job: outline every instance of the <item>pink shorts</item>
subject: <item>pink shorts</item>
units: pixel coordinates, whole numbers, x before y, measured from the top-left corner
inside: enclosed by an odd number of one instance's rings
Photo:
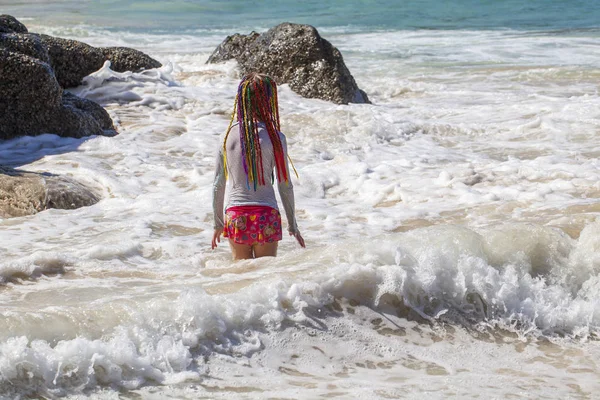
[[[239,244],[254,245],[274,242],[282,240],[281,217],[279,211],[267,206],[236,206],[227,208],[225,218],[225,226],[223,236],[228,238]]]

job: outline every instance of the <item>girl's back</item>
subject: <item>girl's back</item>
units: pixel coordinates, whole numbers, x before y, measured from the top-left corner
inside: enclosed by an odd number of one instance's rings
[[[273,187],[271,183],[274,175],[275,161],[275,156],[273,144],[264,125],[260,124],[258,131],[260,147],[262,158],[263,175],[268,181],[266,185],[258,185],[255,191],[253,186],[248,183],[247,175],[244,169],[243,157],[239,134],[237,134],[237,127],[233,127],[232,133],[228,136],[226,144],[228,177],[231,181],[229,203],[230,206],[241,205],[264,205],[277,208],[277,204]],[[285,152],[286,149],[285,136],[279,132],[279,136]]]

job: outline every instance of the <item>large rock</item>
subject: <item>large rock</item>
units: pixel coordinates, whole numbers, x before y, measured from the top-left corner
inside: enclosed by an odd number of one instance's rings
[[[137,50],[125,47],[102,47],[97,49],[104,55],[102,63],[94,70],[100,69],[104,63],[105,59],[111,61],[111,70],[118,72],[133,71],[135,72],[146,69],[160,68],[163,65],[158,61],[154,59],[142,52]]]
[[[7,33],[5,34],[0,34],[0,47],[14,52],[24,54],[44,62],[49,63],[48,51],[37,34],[29,34]]]
[[[36,135],[44,133],[54,133],[62,136],[79,137],[90,135],[112,135],[116,134],[111,118],[101,106],[89,100],[78,98],[62,89],[80,85],[84,77],[101,68],[106,60],[111,60],[113,70],[120,72],[160,67],[160,63],[143,53],[136,50],[122,47],[96,48],[77,41],[29,33],[26,27],[13,17],[0,14],[0,141],[23,135]]]
[[[93,205],[99,201],[99,196],[83,185],[69,178],[48,174],[33,173],[15,170],[0,166],[0,218],[4,218],[31,215],[43,210],[52,208],[63,209],[73,209]]]
[[[313,26],[283,23],[260,35],[254,32],[248,35],[236,34],[228,37],[217,48],[209,58],[207,63],[217,63],[232,59],[237,59],[242,73],[255,72],[265,73],[275,79],[278,84],[288,83],[291,89],[304,97],[324,99],[340,104],[355,103],[370,103],[365,92],[360,90],[345,64],[340,51],[323,38]]]
[[[97,48],[78,41],[54,37],[46,35],[40,35],[41,41],[47,49],[52,66],[59,84],[64,88],[76,87],[81,84],[84,77],[100,69],[106,60],[111,60],[111,69],[118,72],[133,71],[162,67],[161,63],[141,52],[130,48],[118,47]]]
[[[23,135],[35,135],[45,133],[54,133],[62,136],[79,137],[90,135],[116,134],[111,118],[101,106],[91,101],[79,98],[63,91],[56,79],[52,69],[48,63],[28,55],[0,47],[0,111],[0,140],[7,139]],[[3,43],[0,35],[0,45]]]
[[[20,22],[15,18],[9,15],[2,14],[4,15],[0,15],[0,33],[27,33],[28,31],[26,27]]]

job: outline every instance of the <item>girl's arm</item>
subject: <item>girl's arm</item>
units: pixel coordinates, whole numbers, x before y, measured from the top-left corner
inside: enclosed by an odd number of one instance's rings
[[[216,248],[216,242],[220,242],[220,234],[222,233],[224,226],[224,214],[223,210],[224,206],[224,197],[226,184],[226,180],[224,168],[224,163],[222,150],[220,150],[217,157],[215,171],[215,176],[213,184],[213,208],[214,226],[215,234],[213,235],[212,248]]]
[[[281,135],[282,146],[284,154],[286,170],[288,171],[288,182],[280,182],[278,179],[278,189],[283,205],[288,223],[288,232],[296,238],[301,247],[305,247],[304,239],[302,237],[298,228],[295,216],[295,201],[292,181],[291,180],[291,172],[288,163],[287,142],[284,135]]]

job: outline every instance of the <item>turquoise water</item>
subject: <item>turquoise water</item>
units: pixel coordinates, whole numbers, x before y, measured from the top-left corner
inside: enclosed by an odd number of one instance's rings
[[[592,0],[567,1],[555,0],[509,0],[503,1],[483,0],[429,0],[407,1],[379,0],[336,0],[326,1],[312,0],[256,1],[234,0],[223,1],[207,0],[175,0],[171,1],[137,0],[52,1],[18,0],[2,6],[1,12],[21,17],[28,17],[46,23],[80,23],[110,27],[116,29],[166,31],[173,32],[200,29],[266,28],[285,21],[310,24],[322,28],[343,27],[346,31],[354,30],[470,29],[474,30],[487,29],[541,30],[586,29],[600,27],[600,2]]]

